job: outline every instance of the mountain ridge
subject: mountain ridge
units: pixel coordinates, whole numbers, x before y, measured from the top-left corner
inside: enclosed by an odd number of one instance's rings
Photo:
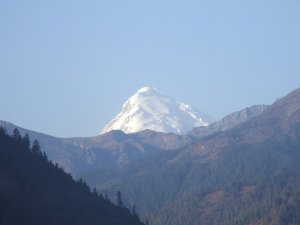
[[[92,170],[114,168],[121,168],[138,160],[167,151],[173,151],[184,147],[193,143],[196,139],[216,133],[227,128],[221,126],[216,129],[210,129],[210,126],[214,126],[214,122],[205,129],[197,128],[198,132],[195,132],[191,135],[179,135],[171,133],[156,132],[148,129],[136,133],[126,134],[119,130],[111,131],[107,133],[90,137],[59,138],[36,132],[25,129],[8,122],[2,121],[0,119],[0,125],[6,127],[11,134],[14,128],[19,128],[21,135],[29,134],[32,140],[37,139],[40,141],[41,146],[46,152],[49,158],[54,162],[59,164],[67,172],[78,178],[81,174]],[[232,126],[236,126],[237,124],[233,122]],[[246,120],[251,118],[246,117]]]
[[[225,131],[230,129],[251,119],[259,115],[269,108],[269,106],[267,105],[252,105],[254,106],[247,107],[239,111],[234,112],[226,116],[220,120],[214,122],[210,124],[206,127],[197,127],[190,131],[188,134],[198,138],[210,135],[216,133]]]

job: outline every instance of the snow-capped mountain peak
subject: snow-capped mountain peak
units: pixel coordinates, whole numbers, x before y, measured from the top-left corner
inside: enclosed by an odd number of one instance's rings
[[[179,134],[183,134],[188,132],[195,127],[202,126],[207,126],[212,121],[209,117],[190,106],[186,104],[178,102],[154,88],[150,87],[144,87],[139,90],[123,104],[122,111],[102,129],[101,133],[105,133],[114,130],[121,130],[126,133],[133,133],[148,129],[155,131],[168,133],[170,132]]]
[[[139,93],[145,93],[156,92],[160,92],[156,89],[151,87],[143,87],[139,89],[138,92]]]

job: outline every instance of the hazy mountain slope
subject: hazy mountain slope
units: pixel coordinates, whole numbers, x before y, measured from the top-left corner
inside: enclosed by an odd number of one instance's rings
[[[299,174],[300,168],[300,88],[279,100],[258,116],[230,130],[201,138],[197,142],[179,150],[165,153],[152,159],[143,161],[122,171],[115,171],[112,175],[107,171],[103,174],[89,174],[86,178],[89,183],[100,188],[112,190],[121,189],[128,198],[128,202],[135,202],[143,216],[150,218],[151,224],[161,225],[232,224],[269,224],[278,225],[299,224],[300,220],[297,194],[300,190],[300,178]]]
[[[121,130],[126,133],[132,133],[142,131],[148,129],[155,131],[168,133],[185,134],[195,127],[200,126],[207,126],[212,121],[210,117],[196,110],[189,105],[183,103],[177,102],[168,96],[153,88],[147,87],[139,89],[139,90],[123,104],[122,111],[102,129],[101,133],[105,133],[114,130]]]
[[[230,114],[226,116],[222,119],[218,121],[214,122],[210,124],[206,127],[198,127],[193,129],[193,130],[188,134],[198,138],[214,134],[218,132],[222,132],[230,129],[255,117],[259,115],[265,111],[269,107],[265,105],[253,105],[255,106],[248,107],[244,109]]]

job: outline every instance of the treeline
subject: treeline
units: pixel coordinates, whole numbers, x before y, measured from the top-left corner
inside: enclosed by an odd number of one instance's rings
[[[134,209],[130,210],[123,206],[121,192],[117,192],[117,199],[118,205],[113,204],[105,194],[98,193],[95,189],[92,193],[84,180],[74,181],[70,175],[65,173],[58,165],[48,160],[47,155],[41,151],[39,143],[35,140],[31,145],[29,135],[21,136],[19,131],[15,129],[12,135],[8,135],[4,127],[0,127],[0,224],[11,225],[27,224],[36,225],[46,224],[49,225],[85,225],[89,224],[122,225],[143,225]]]

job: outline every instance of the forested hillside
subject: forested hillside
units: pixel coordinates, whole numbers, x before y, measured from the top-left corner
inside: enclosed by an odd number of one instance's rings
[[[49,225],[85,225],[89,224],[122,225],[142,225],[136,213],[131,211],[123,206],[120,193],[119,192],[118,206],[114,204],[107,198],[95,191],[91,193],[88,186],[81,180],[75,182],[72,177],[48,160],[46,155],[40,149],[39,144],[36,140],[31,146],[28,135],[22,137],[17,129],[14,131],[12,136],[8,135],[3,127],[0,127],[0,134],[0,224],[7,225],[19,225],[23,224],[38,225],[46,224]]]

